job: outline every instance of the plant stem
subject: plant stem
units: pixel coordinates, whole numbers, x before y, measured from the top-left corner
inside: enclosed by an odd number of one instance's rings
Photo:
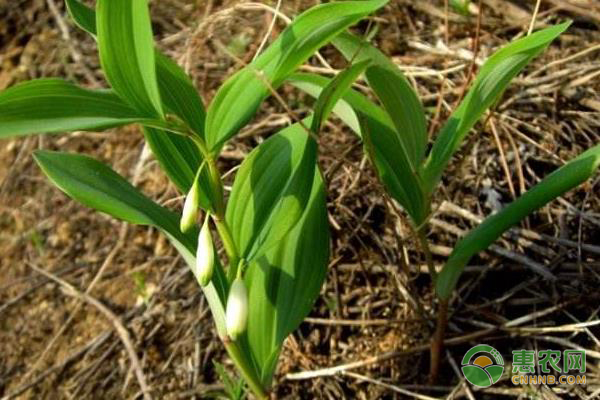
[[[263,400],[269,399],[268,398],[267,394],[255,372],[248,363],[237,344],[229,339],[225,339],[224,344],[229,355],[234,362],[247,384],[258,399]]]
[[[239,262],[239,254],[228,225],[225,220],[218,217],[219,216],[214,216],[213,219],[223,243],[226,252],[228,257],[229,264],[228,279],[231,283],[235,277],[235,273],[237,269]]]
[[[437,273],[434,266],[432,257],[428,241],[425,234],[425,229],[421,226],[416,232],[419,241],[426,258],[426,262],[433,284],[435,291],[435,283],[437,280]]]
[[[225,212],[224,192],[223,188],[223,184],[221,178],[220,173],[214,159],[211,154],[207,154],[204,156],[208,167],[212,189],[215,194],[215,199],[214,210],[216,215],[220,220],[224,220]]]
[[[430,373],[429,380],[431,384],[435,383],[439,374],[441,359],[446,328],[448,320],[448,299],[440,299],[437,315],[436,329],[432,337],[430,352]],[[435,295],[437,276],[428,241],[426,237],[424,228],[422,225],[417,231],[417,235],[423,251],[425,255],[428,269],[431,276],[433,291]]]
[[[236,277],[240,262],[239,254],[229,227],[225,219],[225,206],[223,184],[220,172],[216,164],[215,159],[203,140],[194,134],[187,126],[184,132],[177,129],[173,129],[174,133],[183,134],[191,139],[196,145],[209,170],[210,182],[214,195],[214,200],[216,204],[213,204],[214,210],[212,217],[223,243],[229,261],[228,280],[231,283]],[[256,372],[249,364],[247,358],[236,343],[226,336],[223,340],[226,350],[248,385],[259,400],[267,400],[268,396]]]
[[[437,317],[436,330],[432,339],[430,351],[430,373],[429,380],[431,384],[436,383],[439,373],[439,369],[441,361],[441,355],[443,348],[445,333],[448,321],[448,305],[449,301],[446,299],[440,299],[439,307]]]
[[[207,165],[209,171],[210,181],[213,190],[216,204],[213,204],[214,210],[213,219],[223,243],[226,252],[228,257],[229,267],[228,277],[230,282],[234,280],[239,260],[239,254],[228,225],[225,219],[225,208],[223,184],[220,173],[213,156],[208,149],[204,141],[196,136],[190,136],[198,148]]]

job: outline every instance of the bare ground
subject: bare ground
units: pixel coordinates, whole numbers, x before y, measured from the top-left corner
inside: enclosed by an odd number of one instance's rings
[[[599,390],[600,211],[597,178],[542,209],[470,263],[452,305],[448,344],[440,381],[435,387],[427,384],[428,360],[427,345],[432,329],[432,295],[422,253],[412,237],[405,216],[388,203],[356,138],[336,120],[331,120],[321,141],[321,166],[327,177],[333,241],[329,276],[311,315],[286,342],[273,392],[280,398],[457,398],[589,398]],[[83,152],[107,162],[158,201],[177,210],[183,201],[152,158],[144,157],[142,136],[136,126],[102,133],[78,133],[4,141],[0,146],[0,392],[6,398],[136,398],[141,394],[128,352],[114,329],[117,324],[127,329],[146,380],[156,398],[202,398],[222,389],[212,361],[231,366],[216,337],[205,301],[181,258],[155,230],[124,225],[75,203],[49,184],[35,165],[30,154],[38,148]],[[479,123],[450,167],[437,196],[430,237],[436,262],[440,267],[460,234],[574,156],[599,141],[600,4],[596,1],[543,0],[535,28],[573,18],[575,24],[512,84],[487,124]],[[476,15],[466,18],[445,10],[443,2],[393,0],[375,19],[380,28],[375,41],[405,69],[423,98],[433,128],[443,123],[469,79],[472,60],[482,60],[503,43],[527,32],[535,2],[484,0],[479,35]],[[161,48],[176,59],[193,77],[205,100],[209,100],[220,83],[240,66],[219,48],[221,43],[245,61],[250,61],[265,34],[272,15],[242,2],[165,0],[153,4],[154,29]],[[31,78],[60,76],[94,88],[104,85],[93,41],[69,22],[60,0],[0,0],[0,89]],[[587,348],[587,386],[514,386],[507,377],[489,389],[476,390],[466,385],[457,367],[465,351],[476,343],[489,343],[501,351],[509,365],[511,350]],[[225,150],[221,169],[234,168],[255,144],[290,121],[277,102],[267,102],[259,116]],[[310,101],[287,86],[280,91],[301,114]],[[291,17],[317,1],[285,1],[282,11]],[[548,267],[556,279],[550,282],[532,271],[538,263]],[[322,53],[336,67],[344,65],[331,48]],[[88,296],[84,302],[65,289],[67,283]],[[315,57],[306,69],[324,68]],[[298,379],[301,371],[315,372],[307,379]],[[279,22],[273,36],[284,27]]]

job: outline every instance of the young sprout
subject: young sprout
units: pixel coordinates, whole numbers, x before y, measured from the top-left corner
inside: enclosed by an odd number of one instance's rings
[[[186,197],[182,214],[180,222],[180,230],[183,232],[187,232],[193,227],[196,222],[198,216],[199,202],[199,179],[195,179],[193,184]]]
[[[214,269],[214,247],[209,227],[209,222],[210,216],[208,213],[199,234],[196,256],[196,272],[199,283],[204,287],[211,281]]]
[[[236,340],[246,329],[248,317],[248,295],[246,287],[241,277],[237,277],[232,284],[229,294],[226,307],[226,327],[228,335],[232,340]]]

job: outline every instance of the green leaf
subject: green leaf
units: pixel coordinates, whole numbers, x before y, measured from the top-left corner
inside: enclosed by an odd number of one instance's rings
[[[146,141],[153,152],[157,160],[169,178],[178,188],[183,193],[187,194],[191,187],[195,178],[199,168],[203,165],[203,159],[193,141],[187,137],[152,128],[145,128],[144,133]],[[212,212],[215,212],[214,206],[218,201],[216,197],[218,194],[212,192],[212,187],[208,168],[204,167],[200,173],[199,179],[200,191],[199,204],[202,209]]]
[[[168,112],[176,115],[189,125],[200,137],[204,137],[205,112],[203,102],[188,76],[185,73],[177,64],[157,50],[155,50],[156,73],[160,95],[162,101]],[[88,7],[77,0],[66,0],[68,10],[70,15],[78,26],[96,38],[96,14],[94,10]]]
[[[236,176],[226,211],[226,218],[232,230],[232,235],[242,258],[248,261],[259,255],[287,234],[298,221],[309,198],[316,161],[317,145],[300,124],[296,123],[269,138],[247,156]],[[303,121],[309,122],[309,118]]]
[[[171,228],[169,219],[161,208],[134,188],[123,178],[109,167],[87,156],[74,154],[46,151],[36,151],[34,157],[42,169],[57,186],[83,204],[133,224],[152,225],[154,221],[159,221],[161,226],[166,226],[167,231],[174,232],[177,225]]]
[[[363,138],[365,150],[372,160],[381,180],[392,197],[402,205],[411,218],[416,228],[420,227],[426,220],[430,211],[429,201],[422,188],[423,184],[417,173],[413,170],[409,160],[402,151],[398,151],[402,146],[394,130],[374,119],[368,116],[359,114],[363,133]]]
[[[423,172],[424,181],[427,185],[426,189],[430,194],[434,190],[445,168],[452,156],[459,148],[464,138],[483,114],[501,95],[512,79],[534,58],[546,49],[551,42],[569,27],[570,21],[537,32],[508,44],[489,58],[482,67],[470,90],[444,126],[436,140],[425,164]]]
[[[319,75],[310,73],[294,73],[288,77],[287,82],[304,92],[317,99],[318,99],[325,87],[329,85],[332,80]],[[357,92],[350,89],[334,105],[332,112],[336,115],[360,137],[362,136],[360,125],[357,116],[352,107],[347,100],[347,97],[354,96]],[[371,107],[378,108],[374,103],[370,103]],[[380,109],[380,115],[385,113]],[[371,102],[368,99],[364,98],[367,102]]]
[[[199,137],[204,137],[205,110],[201,98],[188,77],[178,65],[156,49],[155,55],[157,82],[163,104],[168,112],[176,115],[190,127]],[[157,160],[167,175],[183,193],[188,193],[197,170],[202,163],[202,159],[191,139],[155,128],[146,127],[144,131],[145,137]],[[77,25],[96,38],[96,14],[94,10],[76,0],[67,0],[67,7],[71,16]],[[201,200],[201,207],[207,210],[212,210],[212,203],[204,195]],[[208,180],[204,172],[201,181],[203,186],[208,185]]]
[[[326,196],[320,172],[316,168],[310,198],[297,225],[291,230],[283,240],[249,265],[245,278],[249,292],[249,320],[253,322],[248,325],[247,338],[250,351],[258,367],[263,384],[269,387],[282,345],[286,337],[296,329],[308,314],[318,296],[326,275],[329,256],[329,232],[326,205]]]
[[[181,68],[173,61],[156,50],[156,69],[159,89],[162,101],[168,112],[176,115],[182,119],[192,130],[195,133],[202,138],[204,137],[204,127],[206,114],[202,100],[190,79]]]
[[[465,266],[474,255],[485,249],[511,227],[539,208],[589,179],[600,165],[600,144],[583,153],[545,178],[538,184],[500,211],[488,218],[459,242],[451,254],[437,281],[437,295],[443,299],[448,299],[451,295]]]
[[[413,171],[417,171],[423,159],[427,143],[427,134],[425,117],[422,107],[409,83],[398,71],[378,66],[372,66],[367,70],[366,75],[369,83],[383,104],[388,114],[392,119],[400,146],[399,151],[403,151],[411,162]]]
[[[136,122],[147,122],[149,121],[127,105],[111,91],[82,89],[72,84],[59,79],[41,79],[26,82],[0,92],[0,138],[47,132],[59,132],[71,130],[100,130]]]
[[[229,139],[233,136],[250,120],[269,93],[269,87],[264,83],[267,82],[274,89],[278,88],[289,74],[332,38],[370,13],[385,5],[388,0],[365,0],[363,1],[348,1],[323,4],[312,8],[297,17],[292,24],[288,26],[271,46],[254,61],[231,77],[222,85],[208,109],[206,125],[206,134],[207,142],[211,150],[217,150]]]
[[[97,38],[101,63],[107,79],[116,92],[125,100],[143,114],[152,117],[163,117],[163,110],[156,75],[155,55],[153,45],[153,38],[147,0],[98,0],[96,7]]]
[[[244,392],[245,384],[243,380],[234,376],[230,375],[223,365],[217,361],[213,359],[213,362],[216,372],[224,386],[224,390],[227,395],[227,400],[242,400],[244,397]]]
[[[322,124],[328,117],[340,99],[365,70],[369,64],[371,60],[365,60],[350,66],[338,74],[321,92],[314,107],[314,114],[312,122],[311,129],[315,134],[319,133]]]
[[[393,124],[388,115],[380,108],[363,95],[352,89],[348,89],[342,99],[343,103],[339,102],[334,108],[334,112],[347,124],[362,137],[382,181],[390,193],[404,208],[417,226],[424,222],[429,213],[429,203],[422,189],[422,183],[419,176],[412,169],[406,154],[397,150],[401,147],[398,136],[394,130]],[[302,74],[293,74],[288,82],[316,98],[331,81],[315,74]]]
[[[345,31],[333,38],[331,42],[338,51],[340,51],[346,60],[353,60],[353,62],[359,62],[367,59],[372,60],[373,64],[374,64],[391,69],[397,69],[397,66],[383,53],[367,41],[362,38]]]
[[[76,24],[83,30],[95,36],[97,31],[96,22],[96,15],[95,11],[77,0],[65,0],[66,6],[69,14]]]
[[[202,159],[195,145],[191,139],[180,135],[170,133],[163,130],[152,128],[145,128],[144,131],[145,138],[159,163],[170,179],[183,193],[187,193],[191,186],[195,176],[196,172],[202,163]]]
[[[397,148],[397,152],[405,152],[403,158],[407,158],[413,171],[418,171],[426,150],[427,138],[426,120],[423,108],[416,93],[399,68],[379,50],[363,39],[344,32],[333,39],[333,44],[341,51],[345,58],[359,60],[370,59],[374,64],[367,69],[366,74],[367,81],[383,104],[394,125],[397,141],[401,145]]]
[[[83,204],[125,221],[136,224],[153,226],[165,233],[187,262],[191,269],[195,274],[195,255],[198,231],[195,227],[188,234],[181,233],[179,229],[179,215],[174,213],[155,203],[146,197],[108,166],[87,156],[65,153],[45,151],[36,151],[34,157],[44,172],[56,186],[68,195]],[[211,283],[203,289],[212,311],[220,337],[226,337],[223,305],[225,301],[228,287],[221,265],[215,267],[215,274]]]

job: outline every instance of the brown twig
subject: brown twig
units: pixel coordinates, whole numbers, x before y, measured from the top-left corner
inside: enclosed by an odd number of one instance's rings
[[[152,400],[151,389],[148,385],[130,334],[121,321],[119,317],[115,314],[107,307],[99,301],[86,293],[80,291],[70,284],[62,279],[32,264],[28,264],[32,269],[59,284],[64,289],[66,294],[77,298],[84,301],[97,309],[112,323],[115,330],[122,342],[128,354],[137,379],[144,396],[144,400]]]

